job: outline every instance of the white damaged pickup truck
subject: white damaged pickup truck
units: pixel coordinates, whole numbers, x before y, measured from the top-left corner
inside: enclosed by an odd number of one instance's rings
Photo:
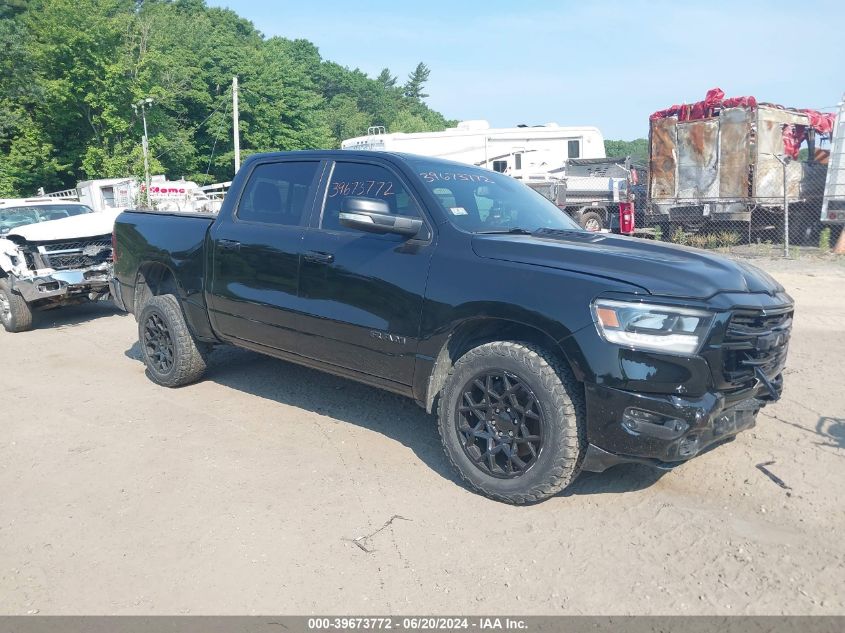
[[[0,200],[0,321],[7,332],[22,332],[32,327],[33,312],[91,301],[109,299],[109,281],[112,265],[112,248],[111,235],[118,210],[96,212],[76,201],[42,200]]]

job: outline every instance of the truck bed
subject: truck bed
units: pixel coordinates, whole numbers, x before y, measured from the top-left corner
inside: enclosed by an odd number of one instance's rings
[[[213,220],[217,214],[208,212],[184,211],[167,211],[151,209],[125,209],[123,213],[157,215],[168,216],[191,217],[207,218]]]
[[[114,274],[124,307],[129,311],[133,311],[136,286],[139,274],[158,266],[173,272],[180,296],[187,306],[195,307],[197,314],[204,314],[205,304],[203,293],[204,287],[204,246],[207,234],[216,216],[209,213],[183,212],[165,212],[146,210],[127,210],[115,220],[115,234],[116,255],[114,265]]]

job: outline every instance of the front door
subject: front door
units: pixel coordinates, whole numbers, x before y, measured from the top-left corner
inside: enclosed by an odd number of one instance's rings
[[[317,160],[280,161],[276,160],[255,164],[232,214],[215,226],[210,238],[212,272],[208,300],[212,322],[217,332],[225,339],[257,343],[263,346],[294,352],[301,346],[298,289],[300,257],[305,229],[309,222],[323,163]]]
[[[300,296],[303,301],[304,330],[312,336],[309,355],[319,360],[405,385],[412,384],[424,293],[433,247],[431,225],[405,181],[386,163],[350,161],[335,162],[325,191],[323,209],[312,230],[305,234],[300,278]],[[412,239],[392,234],[379,235],[341,226],[339,216],[342,200],[349,196],[376,198],[387,202],[392,213],[422,217],[425,223],[418,237]]]

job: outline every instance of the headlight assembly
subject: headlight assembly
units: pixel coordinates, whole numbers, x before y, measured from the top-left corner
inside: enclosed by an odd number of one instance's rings
[[[598,299],[592,303],[593,315],[600,335],[609,342],[630,348],[676,354],[695,354],[700,350],[713,322],[713,313],[701,310],[634,302]]]

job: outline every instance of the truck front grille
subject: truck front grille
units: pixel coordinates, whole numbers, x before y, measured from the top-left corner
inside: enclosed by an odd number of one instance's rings
[[[44,266],[58,270],[77,269],[96,265],[110,260],[112,256],[111,236],[107,235],[81,240],[45,243],[38,246],[38,250]]]
[[[723,374],[725,381],[738,389],[753,386],[757,378],[757,371],[761,370],[767,378],[771,379],[781,372],[785,364],[792,324],[793,309],[776,311],[737,311],[731,317],[722,346],[723,352]]]

